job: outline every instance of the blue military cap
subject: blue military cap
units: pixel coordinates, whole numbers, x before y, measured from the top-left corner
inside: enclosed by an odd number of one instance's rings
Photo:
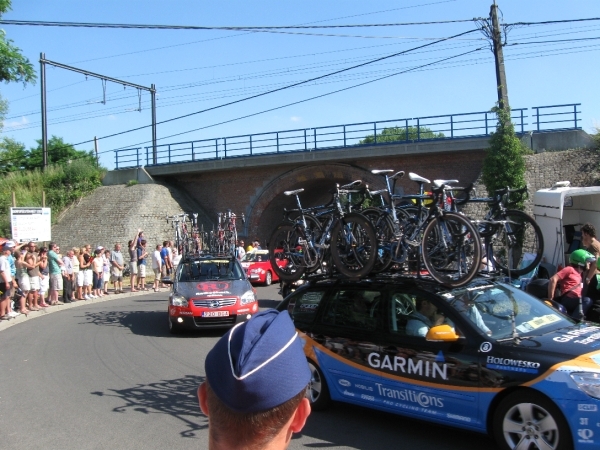
[[[231,409],[242,413],[264,411],[284,403],[298,394],[308,385],[311,376],[301,342],[287,311],[266,310],[259,313],[246,322],[237,325],[221,338],[208,354],[205,361],[206,376],[211,388],[219,399]]]

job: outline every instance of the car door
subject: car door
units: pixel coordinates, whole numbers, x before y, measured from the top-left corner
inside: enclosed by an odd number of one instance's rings
[[[469,345],[472,340],[472,331],[459,315],[453,312],[446,302],[434,295],[414,289],[410,290],[395,288],[390,291],[385,304],[386,321],[381,352],[373,352],[368,355],[368,365],[381,372],[381,377],[375,385],[375,393],[390,410],[409,415],[469,427],[480,428],[484,426],[482,416],[478,411],[478,397],[477,392],[480,385],[480,373],[478,350]],[[429,302],[445,317],[444,322],[452,327],[460,337],[458,341],[452,343],[427,341],[424,336],[409,334],[419,328],[420,321],[418,311],[423,302]]]
[[[326,302],[322,303],[310,335],[312,341],[314,357],[326,379],[332,399],[372,406],[375,399],[373,392],[373,382],[377,372],[370,369],[367,361],[370,353],[380,351],[383,307],[380,291],[375,289],[345,288],[338,287],[330,293]]]

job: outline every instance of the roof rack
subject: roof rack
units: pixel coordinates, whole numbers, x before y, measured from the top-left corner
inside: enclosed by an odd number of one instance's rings
[[[323,281],[329,281],[337,283],[348,282],[359,282],[364,281],[373,282],[398,281],[402,280],[407,281],[411,280],[417,282],[423,282],[427,284],[433,284],[439,286],[441,290],[448,289],[428,275],[404,272],[384,272],[359,278],[349,278],[337,273],[332,274],[328,273],[317,273],[306,275],[304,279],[306,283],[311,284]],[[479,272],[473,280],[474,281],[483,279],[494,280],[503,277],[502,273]]]

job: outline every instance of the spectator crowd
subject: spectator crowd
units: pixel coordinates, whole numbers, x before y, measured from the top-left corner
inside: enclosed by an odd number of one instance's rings
[[[130,282],[129,291],[134,292],[150,290],[146,285],[147,266],[150,265],[154,278],[152,288],[156,293],[165,285],[161,285],[160,279],[171,274],[181,258],[171,241],[164,241],[152,250],[147,250],[147,243],[142,230],[138,230],[134,238],[127,243],[128,255],[123,255],[122,243],[116,242],[112,250],[99,245],[94,248],[89,244],[62,250],[56,242],[50,242],[48,247],[40,246],[35,242],[18,243],[8,240],[1,244],[0,263],[0,320],[7,320],[32,311],[39,311],[50,306],[94,299],[113,294],[124,293],[124,277],[129,276]],[[108,289],[112,283],[112,292]]]

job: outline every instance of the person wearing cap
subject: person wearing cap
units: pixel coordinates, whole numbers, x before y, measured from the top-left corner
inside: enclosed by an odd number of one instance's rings
[[[58,292],[63,289],[63,281],[61,267],[64,264],[58,253],[60,249],[54,242],[50,242],[49,247],[48,258],[50,282],[49,287],[49,299],[50,305],[62,304],[59,300]]]
[[[7,320],[13,317],[15,315],[10,313],[10,296],[13,288],[17,287],[15,280],[12,276],[8,257],[15,248],[15,243],[11,241],[7,241],[3,244],[0,256],[0,320]]]
[[[237,325],[222,337],[208,354],[205,360],[206,381],[197,389],[201,411],[209,418],[209,450],[242,449],[287,449],[293,434],[301,431],[311,410],[309,400],[304,396],[311,377],[301,341],[287,311],[266,310],[255,315],[248,321]]]
[[[569,257],[569,265],[561,270],[551,277],[548,283],[548,298],[551,298],[565,307],[569,315],[576,319],[584,319],[587,312],[590,308],[592,303],[588,297],[582,297],[582,274],[589,270],[589,265],[591,261],[595,262],[595,257],[584,249],[578,249],[571,253]],[[554,295],[557,287],[560,287],[560,295]],[[579,307],[581,303],[581,312]]]

